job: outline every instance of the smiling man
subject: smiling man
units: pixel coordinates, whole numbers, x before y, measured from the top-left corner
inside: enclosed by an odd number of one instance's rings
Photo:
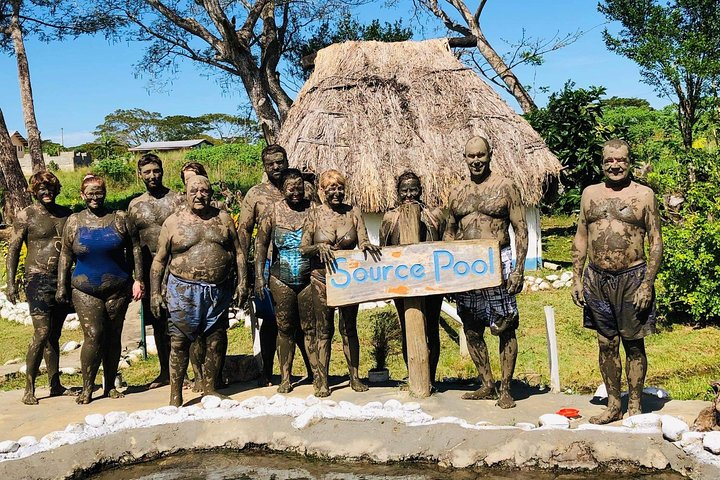
[[[464,400],[494,399],[497,395],[484,336],[485,327],[489,328],[492,334],[499,336],[501,375],[500,391],[497,406],[505,409],[514,407],[515,403],[510,391],[518,350],[516,335],[519,319],[515,295],[522,290],[524,265],[528,247],[528,231],[519,191],[509,177],[491,169],[492,150],[486,137],[475,136],[466,143],[464,156],[471,178],[454,190],[449,199],[449,222],[445,240],[467,240],[476,239],[497,240],[501,249],[503,284],[499,286],[456,293],[457,309],[466,333],[470,355],[483,381],[481,388],[463,395]],[[513,269],[509,228],[511,224],[514,230],[516,251],[516,264]]]
[[[584,308],[584,326],[597,331],[600,370],[608,393],[608,407],[603,414],[590,418],[591,423],[604,424],[622,419],[621,400],[621,386],[622,366],[618,349],[622,341],[626,355],[626,369],[629,388],[628,416],[640,414],[642,391],[647,370],[644,337],[655,332],[654,282],[661,262],[663,249],[657,201],[651,189],[633,182],[630,177],[630,147],[624,140],[612,139],[603,145],[603,162],[604,182],[587,187],[582,194],[578,227],[572,248],[574,274],[573,301]],[[647,236],[650,254],[646,264],[644,243]]]
[[[145,274],[144,285],[150,285],[149,276],[150,268],[157,249],[158,238],[162,224],[182,203],[182,197],[163,185],[163,168],[161,159],[153,153],[147,153],[140,158],[137,165],[138,173],[145,185],[147,191],[131,201],[128,210],[128,216],[133,226],[138,230],[142,252],[143,270]],[[164,309],[159,312],[159,317],[153,314],[150,307],[149,295],[145,295],[142,300],[143,316],[145,323],[152,325],[159,358],[160,368],[159,376],[149,384],[149,388],[155,388],[169,383],[169,349],[167,333],[167,313]]]

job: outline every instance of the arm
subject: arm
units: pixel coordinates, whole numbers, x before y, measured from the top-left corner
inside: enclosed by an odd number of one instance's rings
[[[392,211],[389,211],[384,214],[379,231],[379,242],[381,247],[388,245],[388,240],[390,240],[390,233],[392,229],[393,223],[391,218],[393,213]]]
[[[649,247],[649,252],[645,277],[641,285],[635,293],[633,301],[635,308],[639,311],[647,310],[650,306],[652,299],[652,289],[662,260],[663,250],[663,245],[659,212],[657,200],[652,190],[649,194],[648,204],[645,210],[645,219],[646,229]]]
[[[22,245],[27,239],[27,235],[28,227],[26,210],[22,210],[17,216],[13,225],[13,231],[8,246],[8,250],[6,262],[7,280],[7,286],[6,293],[8,301],[14,304],[17,300],[16,276]]]
[[[250,191],[243,201],[238,222],[237,234],[239,241],[240,249],[247,255],[249,248],[253,230],[255,223],[255,202],[252,200],[254,196],[252,191]]]
[[[322,263],[326,265],[332,265],[334,258],[333,251],[335,248],[325,243],[314,244],[314,238],[318,220],[318,212],[321,206],[311,208],[307,216],[303,225],[303,233],[301,239],[301,243],[299,250],[303,256],[312,257],[317,255]]]
[[[77,230],[77,214],[73,214],[67,220],[64,227],[62,237],[62,244],[61,251],[58,262],[58,282],[56,296],[57,303],[69,303],[70,299],[69,288],[71,267],[75,259],[73,254],[72,247]]]
[[[528,249],[528,229],[525,214],[525,209],[522,203],[520,193],[513,184],[508,187],[509,193],[509,213],[510,221],[513,227],[516,256],[516,263],[515,268],[510,275],[507,282],[507,289],[510,294],[517,294],[522,290],[524,282],[524,267]]]
[[[446,220],[445,231],[442,238],[443,241],[454,241],[457,236],[457,230],[458,226],[454,211],[455,200],[456,196],[454,191],[450,196],[448,203],[448,207],[444,213],[444,217]]]
[[[578,220],[578,224],[572,247],[573,269],[573,279],[572,298],[575,304],[579,306],[584,306],[585,302],[583,294],[583,273],[587,255],[588,234],[587,223],[585,216],[586,196],[586,192],[583,192],[581,199],[580,212]]]
[[[235,293],[240,307],[244,304],[247,298],[247,261],[245,251],[242,250],[232,217],[227,213],[224,217],[233,242],[236,259],[236,266],[237,284]]]
[[[265,270],[267,255],[272,236],[272,232],[274,227],[274,206],[271,206],[262,217],[258,225],[258,231],[255,242],[255,296],[260,299],[264,299],[264,289],[267,285],[265,279]]]
[[[166,307],[161,291],[167,263],[170,256],[172,242],[171,227],[174,223],[174,215],[168,218],[162,225],[158,241],[158,247],[151,266],[150,275],[150,301],[152,313],[157,317],[161,317],[161,309]]]
[[[359,208],[353,206],[352,212],[355,217],[355,219],[358,241],[358,248],[364,252],[368,252],[372,255],[381,255],[380,247],[374,245],[370,242],[363,216]]]
[[[142,253],[139,236],[135,223],[132,216],[128,214],[124,214],[120,216],[124,224],[125,229],[129,238],[128,250],[132,257],[134,282],[132,289],[133,300],[138,301],[143,297],[146,286],[144,284]]]

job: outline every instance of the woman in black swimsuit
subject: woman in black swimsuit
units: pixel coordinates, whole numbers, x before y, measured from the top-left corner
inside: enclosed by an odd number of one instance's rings
[[[344,203],[346,179],[338,170],[328,170],[320,176],[320,191],[323,197],[323,204],[312,209],[304,224],[300,250],[302,254],[311,258],[311,282],[313,297],[313,307],[315,312],[318,358],[318,379],[316,387],[316,396],[323,397],[329,396],[328,377],[332,338],[334,333],[334,307],[328,307],[327,302],[325,281],[326,266],[334,261],[333,250],[358,248],[374,255],[379,255],[380,248],[370,243],[361,211],[357,208]],[[358,308],[357,304],[339,307],[339,321],[338,326],[343,342],[343,348],[349,370],[351,388],[356,391],[365,391],[369,388],[359,380],[359,343],[356,324]]]

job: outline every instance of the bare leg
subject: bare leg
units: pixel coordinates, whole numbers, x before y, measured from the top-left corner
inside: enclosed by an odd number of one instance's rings
[[[350,377],[350,385],[353,390],[359,392],[367,391],[369,387],[360,380],[359,371],[359,365],[360,349],[356,323],[357,319],[358,305],[352,305],[339,308],[339,329],[343,342],[343,348],[348,366]]]
[[[271,378],[272,378],[274,357],[276,349],[277,327],[276,318],[273,316],[268,318],[264,318],[259,332],[261,353],[263,364],[263,370],[259,384],[262,386],[268,386],[272,385]]]
[[[430,375],[431,382],[435,382],[437,368],[439,361],[441,348],[440,347],[440,342],[439,321],[443,297],[441,296],[430,296],[425,298],[426,335],[428,340]]]
[[[463,314],[461,316],[463,323],[463,327],[465,331],[470,355],[474,363],[483,382],[482,387],[473,392],[469,392],[463,395],[462,398],[472,400],[497,398],[497,393],[495,387],[495,383],[490,364],[488,351],[484,336],[485,325],[471,315]]]
[[[510,390],[512,379],[514,373],[518,351],[518,347],[515,329],[509,329],[500,333],[499,340],[499,348],[501,368],[501,376],[502,374],[499,397],[497,404],[501,408],[506,409],[515,407],[515,403]]]
[[[59,341],[62,331],[63,326],[68,309],[62,307],[58,305],[54,305],[50,317],[50,334],[44,350],[44,355],[50,387],[50,396],[59,396],[64,394],[69,391],[61,384],[60,379],[59,363],[60,351]]]
[[[169,405],[179,407],[183,405],[183,395],[182,393],[184,380],[189,360],[190,340],[182,334],[170,336],[170,400]]]
[[[331,352],[331,344],[334,333],[334,308],[327,307],[326,298],[326,289],[324,284],[316,279],[312,277],[311,284],[313,296],[313,305],[316,321],[317,347],[318,358],[317,381],[314,385],[315,395],[319,397],[326,397],[330,395],[328,381],[329,367]]]
[[[145,298],[142,301],[143,314],[145,323],[153,325],[153,333],[158,354],[160,369],[159,375],[148,385],[151,390],[169,384],[169,339],[167,329],[167,313],[163,310],[160,317],[155,317],[151,312],[149,299]],[[149,285],[149,280],[146,280],[146,285]],[[145,266],[149,270],[149,266]]]
[[[83,380],[83,390],[75,401],[80,404],[87,404],[91,402],[96,377],[101,359],[101,343],[103,339],[106,318],[105,303],[100,299],[73,288],[72,297],[84,335],[84,339],[81,351],[81,369]]]
[[[319,377],[318,370],[318,355],[317,344],[316,321],[313,308],[312,287],[308,284],[298,295],[298,308],[304,343],[304,347],[309,365],[308,375],[312,378],[313,385],[316,386]]]
[[[405,319],[405,313],[404,302],[402,298],[398,298],[393,300],[395,305],[398,317],[400,327],[401,331],[401,343],[403,360],[407,368],[408,367],[407,350],[406,326]]]
[[[32,318],[34,329],[34,333],[30,343],[26,357],[26,387],[22,402],[28,405],[35,405],[39,403],[35,395],[35,382],[38,374],[41,361],[46,348],[50,334],[50,314],[45,312],[33,312]],[[46,359],[50,356],[46,354]]]
[[[223,362],[222,359],[227,349],[227,332],[225,328],[219,328],[206,336],[206,342],[207,348],[203,370],[204,374],[203,381],[204,382],[203,395],[206,396],[210,395],[225,399],[230,398],[216,391],[216,380],[221,366]]]
[[[641,405],[641,401],[645,378],[647,371],[647,360],[644,343],[644,339],[634,340],[622,340],[626,355],[626,373],[629,390],[628,417],[642,413]]]
[[[194,374],[193,391],[198,393],[203,391],[204,380],[203,363],[204,365],[206,354],[206,341],[205,337],[201,335],[194,340],[190,347],[190,361]]]
[[[292,365],[295,352],[295,339],[296,327],[299,322],[298,304],[297,295],[294,290],[273,276],[271,275],[269,281],[269,287],[272,294],[275,309],[278,332],[277,339],[277,351],[281,374],[281,382],[277,390],[280,393],[288,393],[292,391],[291,378]]]
[[[129,287],[113,295],[105,302],[105,306],[107,313],[107,324],[104,330],[104,346],[103,359],[104,393],[107,397],[114,398],[120,398],[125,396],[116,389],[114,384],[117,373],[122,346],[121,345],[121,338],[124,321],[131,295]]]
[[[590,423],[599,424],[607,424],[622,419],[621,400],[621,385],[622,367],[619,354],[620,336],[609,338],[604,336],[598,332],[599,356],[599,365],[602,377],[608,393],[608,408],[600,415],[589,418]]]

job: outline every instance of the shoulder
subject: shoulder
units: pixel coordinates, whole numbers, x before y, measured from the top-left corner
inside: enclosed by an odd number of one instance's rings
[[[130,202],[128,207],[128,211],[129,211],[137,206],[137,204],[145,200],[148,195],[147,192],[146,192],[137,197],[133,198]]]
[[[655,193],[650,187],[634,182],[630,183],[639,197],[645,198],[654,197]]]
[[[361,209],[357,206],[351,206],[349,210],[351,214],[357,217],[362,217],[362,213]]]
[[[15,221],[22,223],[26,223],[31,216],[35,215],[36,210],[36,206],[37,205],[33,204],[21,210],[16,216]]]
[[[396,217],[397,219],[398,213],[398,207],[396,207],[384,213],[382,221],[385,222],[391,222],[395,220]]]

